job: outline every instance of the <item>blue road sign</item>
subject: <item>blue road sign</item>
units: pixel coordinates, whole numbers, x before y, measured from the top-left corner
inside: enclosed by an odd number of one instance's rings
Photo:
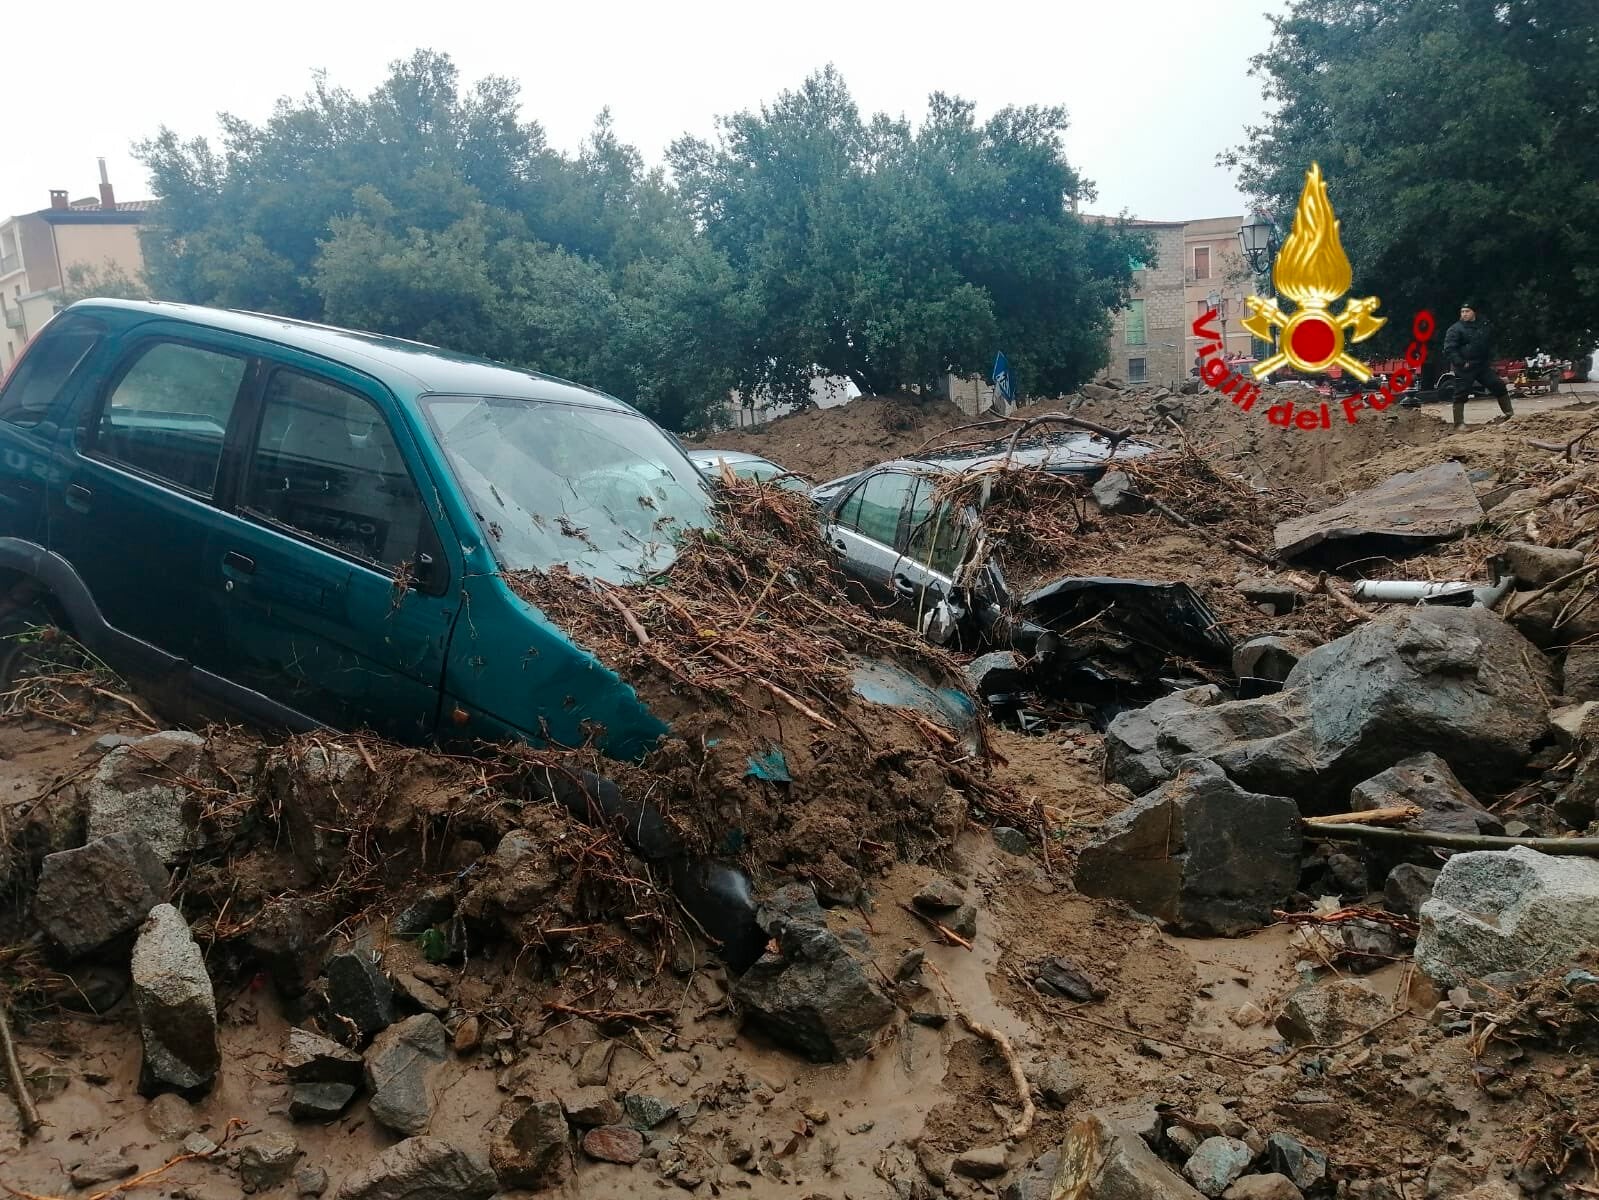
[[[1014,380],[1009,370],[1008,363],[1005,356],[1002,352],[997,354],[993,369],[992,381],[1000,398],[1008,404],[1014,400]]]

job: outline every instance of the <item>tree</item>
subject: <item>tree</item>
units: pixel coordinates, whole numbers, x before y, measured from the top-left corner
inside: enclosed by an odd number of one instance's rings
[[[1153,258],[1148,242],[1121,223],[1087,223],[1070,212],[1070,199],[1092,193],[1065,160],[1061,137],[1067,118],[1062,108],[1007,108],[979,125],[970,102],[935,93],[921,127],[880,115],[864,121],[839,74],[829,66],[767,107],[722,118],[716,143],[688,137],[674,144],[668,157],[698,225],[742,281],[748,336],[740,355],[740,385],[801,400],[815,371],[848,375],[863,391],[879,393],[932,384],[946,371],[985,370],[997,348],[1005,347],[1025,389],[1067,391],[1104,364],[1111,311],[1125,303],[1131,287],[1130,258]]]
[[[73,264],[65,269],[66,280],[61,292],[59,303],[64,307],[88,298],[102,298],[140,300],[150,299],[152,295],[139,276],[130,274],[117,262],[108,260],[103,265]]]
[[[1274,17],[1272,46],[1253,63],[1275,112],[1266,124],[1249,129],[1245,145],[1222,157],[1269,212],[1291,215],[1312,160],[1321,164],[1354,271],[1356,293],[1378,295],[1390,322],[1372,348],[1393,350],[1409,339],[1410,314],[1427,307],[1447,324],[1462,300],[1474,296],[1497,327],[1499,351],[1509,356],[1540,348],[1566,357],[1592,348],[1599,329],[1599,8],[1590,0],[1293,0],[1286,15]]]

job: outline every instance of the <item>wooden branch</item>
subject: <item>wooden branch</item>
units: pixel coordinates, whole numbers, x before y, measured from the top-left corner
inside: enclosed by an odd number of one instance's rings
[[[0,1001],[0,1050],[3,1054],[4,1064],[8,1084],[21,1117],[21,1131],[25,1137],[30,1137],[42,1124],[42,1120],[33,1100],[16,1054],[10,1023],[4,1003]]]
[[[1533,603],[1547,594],[1599,569],[1599,562],[1584,563],[1584,565],[1523,596],[1519,594],[1512,594],[1512,603],[1507,606],[1505,614],[1506,619],[1526,610]]]
[[[924,964],[937,978],[948,1001],[964,1025],[974,1034],[990,1041],[1000,1050],[1009,1067],[1012,1080],[1022,1104],[1022,1112],[1006,1131],[1007,1140],[1019,1140],[1026,1137],[1031,1130],[1036,1116],[1036,1110],[1020,1059],[1007,1037],[1000,1031],[977,1021],[960,1004],[953,994],[942,971],[932,962]]]
[[[1349,824],[1376,825],[1400,824],[1421,815],[1421,807],[1414,805],[1400,805],[1386,808],[1309,817],[1303,819],[1306,825],[1316,826]]]
[[[612,590],[606,589],[601,592],[623,619],[629,630],[641,646],[649,645],[651,639],[631,609]]]
[[[556,1002],[546,1002],[542,1005],[545,1011],[584,1019],[598,1025],[612,1024],[641,1025],[650,1025],[662,1020],[670,1020],[673,1014],[671,1009],[614,1010],[583,1009]]]
[[[1520,846],[1554,855],[1599,857],[1599,838],[1552,838],[1457,834],[1424,830],[1394,829],[1355,824],[1308,826],[1305,834],[1320,839],[1337,840],[1387,841],[1457,850],[1502,850]]]
[[[1235,539],[1224,537],[1194,523],[1157,498],[1145,496],[1146,501],[1162,515],[1208,540],[1228,547],[1267,566],[1276,566],[1274,559]]]
[[[973,944],[937,920],[902,902],[900,906],[912,915],[935,930],[951,944],[959,945],[970,951],[974,951]]]
[[[1315,591],[1328,596],[1353,616],[1363,621],[1373,619],[1375,615],[1372,611],[1358,604],[1334,584],[1327,572],[1320,572],[1316,580]]]

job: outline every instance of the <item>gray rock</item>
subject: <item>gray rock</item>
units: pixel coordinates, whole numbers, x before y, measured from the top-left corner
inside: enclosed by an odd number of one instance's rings
[[[1045,1102],[1062,1109],[1081,1091],[1081,1085],[1069,1064],[1063,1059],[1052,1059],[1039,1070],[1034,1082],[1039,1093]]]
[[[1350,794],[1351,809],[1360,811],[1413,804],[1423,810],[1421,816],[1408,824],[1412,827],[1438,832],[1499,835],[1504,831],[1499,818],[1481,806],[1459,781],[1445,760],[1435,753],[1429,752],[1409,757],[1355,787]]]
[[[80,847],[46,855],[32,905],[34,918],[63,954],[72,959],[102,948],[133,932],[165,897],[169,878],[160,860],[139,835],[123,833],[94,841]]]
[[[382,1152],[351,1176],[346,1177],[336,1193],[336,1200],[487,1200],[497,1189],[495,1174],[481,1157],[438,1138],[418,1137],[404,1140]]]
[[[1281,906],[1297,885],[1301,850],[1298,809],[1292,799],[1246,792],[1226,777],[1216,765],[1201,761],[1186,767],[1182,774],[1109,820],[1079,857],[1074,879],[1078,890],[1089,896],[1120,899],[1184,932],[1236,934],[1271,924],[1273,909]]]
[[[168,903],[153,907],[135,942],[131,963],[132,992],[138,1018],[143,1053],[139,1089],[146,1096],[172,1090],[193,1098],[210,1089],[220,1065],[215,997],[202,955],[180,913]]]
[[[1166,1128],[1165,1133],[1166,1141],[1184,1162],[1195,1154],[1203,1140],[1199,1134],[1183,1125],[1173,1125]]]
[[[894,978],[899,982],[906,982],[912,980],[918,975],[925,960],[925,952],[923,948],[917,947],[907,952],[901,959],[895,971]]]
[[[1302,691],[1286,690],[1275,694],[1172,712],[1158,722],[1155,751],[1169,776],[1187,758],[1206,758],[1218,763],[1241,787],[1261,793],[1297,796],[1314,784],[1317,763],[1307,724]]]
[[[1282,615],[1292,611],[1304,600],[1304,594],[1290,583],[1276,578],[1247,577],[1238,580],[1237,589],[1251,603],[1271,606],[1274,615]]]
[[[329,1009],[335,1018],[347,1022],[362,1043],[393,1023],[395,1018],[392,984],[366,952],[346,952],[332,955],[325,966]]]
[[[409,973],[399,973],[391,978],[396,996],[414,1012],[426,1012],[442,1017],[450,1010],[450,1001],[434,988]]]
[[[1244,1176],[1227,1189],[1222,1200],[1303,1200],[1303,1193],[1285,1176],[1273,1173],[1268,1174]]]
[[[1075,966],[1070,960],[1057,956],[1042,961],[1036,969],[1034,983],[1039,990],[1079,1002],[1102,999],[1108,994],[1101,983]]]
[[[623,1108],[603,1087],[591,1086],[556,1093],[557,1097],[569,1121],[578,1126],[590,1127],[621,1124],[623,1117]]]
[[[391,1026],[378,1035],[365,1055],[364,1074],[371,1097],[370,1112],[376,1121],[402,1135],[415,1135],[426,1129],[432,1114],[432,1094],[428,1082],[429,1070],[445,1059],[447,1039],[443,1024],[431,1014],[419,1014]]]
[[[274,1188],[287,1181],[292,1175],[301,1152],[296,1141],[284,1135],[267,1133],[254,1136],[240,1146],[239,1170],[241,1181],[255,1190],[262,1191]]]
[[[1599,646],[1574,646],[1567,650],[1564,662],[1562,694],[1571,702],[1599,700]]]
[[[164,1141],[177,1142],[196,1130],[200,1122],[192,1105],[181,1097],[173,1093],[164,1093],[150,1101],[145,1113],[146,1124],[156,1136]]]
[[[1586,558],[1582,551],[1556,548],[1521,542],[1505,543],[1498,556],[1503,566],[1521,582],[1531,587],[1546,585],[1582,567]]]
[[[639,1129],[646,1130],[652,1129],[674,1115],[676,1110],[674,1105],[656,1096],[634,1093],[626,1096],[623,1101],[623,1109],[630,1124]]]
[[[1059,1166],[1060,1149],[1052,1149],[1023,1167],[1001,1191],[999,1200],[1051,1200],[1052,1185]]]
[[[953,1170],[957,1173],[973,1179],[992,1179],[1004,1174],[1007,1169],[1007,1147],[1002,1144],[970,1149],[958,1155],[954,1161]]]
[[[1222,693],[1214,684],[1173,693],[1155,701],[1141,709],[1126,711],[1117,715],[1109,724],[1105,736],[1108,774],[1136,795],[1142,795],[1170,777],[1172,772],[1157,753],[1156,742],[1160,724],[1170,715],[1220,702]]]
[[[1384,885],[1384,897],[1389,910],[1397,914],[1417,918],[1423,905],[1432,893],[1439,871],[1409,863],[1401,863],[1390,872]]]
[[[296,1026],[288,1031],[281,1060],[288,1080],[292,1083],[335,1083],[359,1086],[363,1077],[363,1061],[360,1055],[329,1039]]]
[[[1434,1161],[1428,1172],[1426,1182],[1426,1195],[1429,1200],[1452,1200],[1456,1197],[1461,1197],[1471,1190],[1478,1181],[1477,1173],[1466,1163],[1444,1154]]]
[[[328,1174],[324,1168],[313,1166],[306,1166],[296,1171],[294,1178],[297,1195],[304,1200],[311,1200],[324,1194],[329,1184]]]
[[[1141,513],[1147,509],[1148,504],[1129,475],[1122,471],[1109,471],[1092,486],[1093,499],[1103,513],[1118,515],[1127,515]]]
[[[1013,693],[1025,689],[1027,681],[1027,659],[1014,651],[1002,650],[980,655],[965,666],[964,671],[973,693],[981,699]]]
[[[490,1160],[501,1187],[534,1189],[557,1186],[567,1178],[570,1161],[566,1122],[558,1103],[551,1101],[526,1102],[513,1100],[505,1105],[490,1128]]]
[[[922,886],[913,896],[912,903],[923,912],[936,913],[957,909],[964,901],[964,894],[962,889],[948,878],[936,877]]]
[[[1300,987],[1291,994],[1276,1022],[1278,1032],[1295,1044],[1324,1045],[1335,1044],[1381,1021],[1391,1011],[1387,1000],[1362,981],[1346,978],[1336,978]]]
[[[184,1153],[199,1156],[209,1156],[218,1150],[217,1144],[203,1133],[196,1132],[190,1134],[183,1140],[182,1149]]]
[[[1010,827],[1000,826],[993,829],[992,834],[995,845],[1003,851],[1014,856],[1025,857],[1030,853],[1031,847],[1026,835],[1020,831]]]
[[[961,905],[949,918],[947,924],[951,931],[968,940],[974,939],[977,934],[977,908],[970,903]]]
[[[1441,987],[1453,987],[1494,972],[1525,969],[1541,963],[1561,961],[1599,942],[1599,860],[1547,856],[1520,846],[1507,851],[1480,851],[1457,854],[1446,863],[1434,885],[1432,897],[1422,907],[1415,963]]]
[[[1325,1154],[1284,1133],[1274,1133],[1267,1137],[1264,1164],[1269,1171],[1285,1176],[1303,1192],[1319,1187],[1327,1177],[1329,1163]]]
[[[141,737],[119,734],[105,734],[94,740],[93,747],[103,751],[109,751],[117,748],[134,744],[139,741]]]
[[[329,918],[325,908],[301,897],[288,897],[260,912],[242,939],[249,951],[269,972],[275,986],[287,997],[299,997],[305,993],[316,976],[326,950],[327,940],[325,931]]]
[[[1552,708],[1549,715],[1551,730],[1555,738],[1556,745],[1562,749],[1569,749],[1580,741],[1584,726],[1594,720],[1599,711],[1599,701],[1585,701]]]
[[[74,1165],[69,1172],[69,1180],[74,1188],[82,1189],[127,1178],[137,1173],[139,1169],[137,1163],[121,1155],[107,1154]]]
[[[788,884],[774,891],[757,909],[757,923],[767,933],[773,935],[780,922],[826,927],[826,917],[813,888],[804,884]]]
[[[582,1053],[575,1069],[576,1082],[581,1086],[604,1086],[608,1083],[611,1065],[616,1046],[610,1039],[603,1038],[588,1045]]]
[[[1084,383],[1078,390],[1079,394],[1086,399],[1101,402],[1117,399],[1119,389],[1097,383]]]
[[[1210,1137],[1203,1141],[1184,1166],[1184,1173],[1199,1192],[1209,1197],[1219,1197],[1247,1170],[1253,1155],[1248,1145],[1239,1139],[1226,1137]]]
[[[1307,635],[1298,635],[1291,632],[1258,635],[1241,642],[1233,651],[1233,672],[1239,678],[1259,678],[1280,682],[1285,680],[1299,660],[1317,644]]]
[[[106,753],[84,790],[88,805],[88,837],[92,840],[120,833],[139,833],[164,865],[174,865],[191,848],[200,817],[199,798],[179,777],[207,786],[213,781],[205,759],[206,740],[199,735],[181,730],[157,733]]]
[[[292,1086],[290,1095],[289,1112],[291,1120],[326,1123],[337,1119],[348,1105],[358,1090],[356,1086],[343,1083],[303,1083]]]
[[[1197,1200],[1201,1194],[1167,1168],[1140,1137],[1123,1130],[1103,1114],[1093,1112],[1077,1120],[1068,1129],[1061,1144],[1059,1161],[1051,1193],[1052,1200]]]
[[[780,948],[764,955],[737,981],[732,993],[742,1008],[775,1040],[816,1061],[842,1061],[864,1053],[876,1032],[892,1018],[895,1009],[839,939],[824,927],[778,917],[768,925]]]

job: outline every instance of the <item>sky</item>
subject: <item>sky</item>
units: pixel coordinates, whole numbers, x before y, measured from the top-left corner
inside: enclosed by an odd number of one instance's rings
[[[280,96],[302,94],[320,67],[335,84],[365,95],[385,76],[389,62],[424,47],[450,53],[466,83],[493,73],[520,81],[524,116],[541,122],[552,147],[575,151],[602,107],[610,106],[618,134],[654,163],[683,132],[711,136],[717,115],[756,108],[831,61],[841,71],[862,111],[920,118],[929,92],[941,89],[975,101],[980,118],[1008,104],[1063,104],[1068,108],[1067,157],[1098,189],[1089,211],[1171,220],[1241,213],[1244,200],[1215,157],[1263,115],[1259,80],[1247,77],[1248,60],[1269,43],[1266,10],[1278,11],[1285,0],[1069,0],[899,4],[826,0],[780,5],[710,0],[697,6],[593,0],[585,4],[295,0],[247,10],[194,0],[78,0],[70,5],[14,4],[0,30],[0,86],[9,119],[0,126],[0,215],[45,208],[50,188],[65,188],[73,199],[97,194],[97,157],[105,157],[118,200],[149,199],[148,180],[130,147],[167,124],[184,137],[216,137],[218,111],[260,122]]]

